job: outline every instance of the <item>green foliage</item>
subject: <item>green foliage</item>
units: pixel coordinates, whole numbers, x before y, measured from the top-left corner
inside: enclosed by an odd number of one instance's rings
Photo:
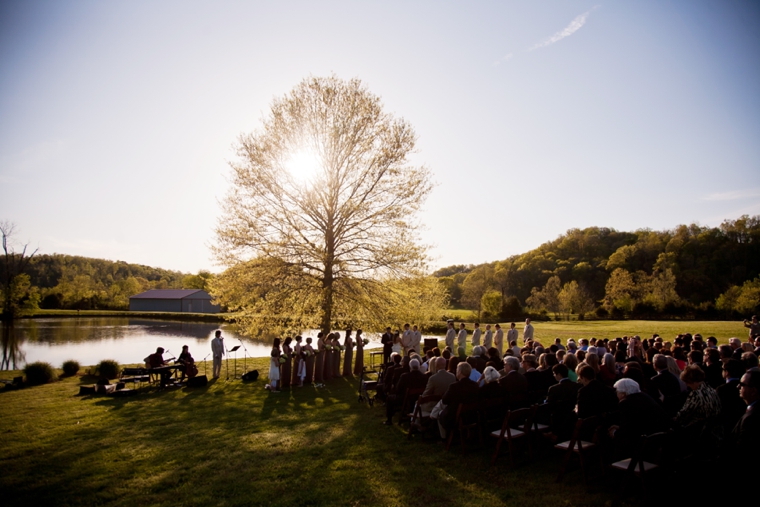
[[[451,277],[447,284],[450,294],[456,294],[467,275],[486,265],[495,269],[491,288],[501,291],[503,299],[513,296],[531,306],[535,304],[556,314],[561,313],[549,309],[549,300],[527,302],[533,291],[540,292],[554,275],[560,278],[560,289],[573,280],[586,290],[592,301],[603,301],[605,309],[618,315],[630,314],[637,304],[646,301],[656,314],[667,314],[668,309],[689,315],[709,313],[708,306],[733,286],[739,287],[760,275],[760,216],[743,216],[736,220],[727,220],[719,227],[703,227],[694,224],[664,231],[640,230],[633,232],[621,232],[608,228],[569,229],[566,234],[531,251],[500,261],[477,266],[455,266],[440,269],[437,274]],[[733,308],[739,292],[735,290],[721,299],[720,308]],[[752,306],[753,296],[750,291],[743,304],[745,309]]]
[[[31,386],[45,384],[53,381],[55,377],[55,372],[53,366],[46,362],[35,362],[27,365],[23,371],[26,378],[26,383]]]
[[[187,275],[182,278],[182,288],[187,289],[196,289],[209,291],[210,287],[210,284],[214,277],[214,275],[208,271],[200,270],[197,275]]]
[[[75,360],[68,360],[63,363],[62,368],[64,376],[73,376],[77,374],[80,368],[79,362]]]
[[[523,309],[518,299],[514,296],[511,296],[503,301],[499,316],[505,321],[518,321],[523,319],[524,317]]]
[[[96,365],[95,370],[96,375],[100,377],[104,377],[110,380],[116,379],[120,375],[121,368],[118,362],[114,360],[109,359],[105,359]]]
[[[495,316],[499,314],[501,308],[502,298],[502,294],[495,290],[487,290],[483,295],[481,299],[481,308],[491,316]]]
[[[118,261],[114,261],[59,254],[39,255],[32,258],[26,270],[31,285],[24,301],[27,308],[33,309],[35,303],[46,309],[111,309],[115,310],[128,309],[129,297],[149,289],[181,288],[185,277],[183,273]],[[201,271],[198,276],[206,277]]]
[[[716,299],[716,308],[725,312],[730,315],[732,312],[741,315],[749,315],[757,312],[760,306],[760,277],[755,279],[746,281],[741,287],[736,286],[732,286],[725,292]]]

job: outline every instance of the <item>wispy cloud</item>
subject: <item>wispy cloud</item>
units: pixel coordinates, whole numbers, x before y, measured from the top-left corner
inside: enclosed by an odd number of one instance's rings
[[[493,62],[492,66],[497,66],[509,60],[513,57],[513,53],[510,52],[498,60]]]
[[[583,27],[589,15],[597,7],[595,7],[584,13],[579,15],[571,21],[569,25],[562,30],[556,33],[547,39],[539,43],[528,49],[530,51],[551,45],[571,35]]]
[[[709,194],[702,199],[706,201],[731,201],[752,198],[760,197],[760,188],[750,188],[746,189],[743,189],[725,192]]]

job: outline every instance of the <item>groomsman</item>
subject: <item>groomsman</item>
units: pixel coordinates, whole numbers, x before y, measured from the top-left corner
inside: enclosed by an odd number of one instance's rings
[[[406,323],[404,326],[404,331],[402,336],[402,340],[401,340],[404,353],[404,356],[407,356],[409,351],[412,346],[414,337],[413,332],[410,328],[410,324]]]
[[[473,347],[475,346],[479,346],[480,344],[480,340],[481,334],[480,325],[477,321],[474,325],[475,328],[473,334],[472,339],[472,343]]]
[[[490,349],[493,345],[492,344],[492,340],[493,334],[491,330],[491,325],[487,323],[484,338],[483,345],[486,349],[486,350]]]
[[[512,322],[510,328],[510,329],[507,334],[507,345],[511,345],[512,341],[513,341],[517,342],[518,336],[518,330],[517,332],[516,326],[514,322]]]
[[[503,331],[499,323],[495,325],[496,331],[494,341],[494,345],[499,352],[500,357],[503,357],[503,353],[504,337]]]
[[[530,318],[527,318],[525,322],[524,332],[523,333],[523,337],[524,343],[528,343],[528,340],[533,340],[534,336],[534,329],[530,322]]]
[[[448,327],[446,336],[445,341],[445,346],[449,347],[454,352],[456,333],[454,328],[454,324],[453,320],[447,320],[447,327]]]
[[[412,349],[418,354],[420,354],[420,346],[422,337],[417,325],[413,325],[413,332]]]
[[[460,329],[458,335],[458,348],[462,350],[461,354],[465,354],[466,348],[466,342],[467,332],[465,328],[465,324],[462,322],[460,325]],[[458,351],[455,352],[459,355],[461,353]]]

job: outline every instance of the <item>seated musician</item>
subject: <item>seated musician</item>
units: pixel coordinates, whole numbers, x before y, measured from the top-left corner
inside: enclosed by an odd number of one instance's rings
[[[182,374],[180,381],[184,381],[185,377],[192,378],[196,376],[198,372],[197,368],[194,363],[194,360],[192,356],[189,352],[189,348],[186,344],[182,348],[182,352],[176,362],[176,363],[181,365],[180,370]]]
[[[149,369],[154,369],[163,367],[167,364],[163,358],[164,349],[162,347],[158,347],[155,353],[148,356],[147,362]],[[171,372],[167,370],[166,371],[162,370],[163,371],[158,372],[160,376],[160,384],[162,387],[166,385],[169,376]]]

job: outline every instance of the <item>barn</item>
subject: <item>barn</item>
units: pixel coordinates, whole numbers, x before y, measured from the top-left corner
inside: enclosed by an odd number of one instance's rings
[[[219,313],[220,307],[211,303],[211,298],[210,294],[203,290],[191,289],[171,289],[167,290],[153,289],[130,297],[129,311],[206,313],[210,314]]]

